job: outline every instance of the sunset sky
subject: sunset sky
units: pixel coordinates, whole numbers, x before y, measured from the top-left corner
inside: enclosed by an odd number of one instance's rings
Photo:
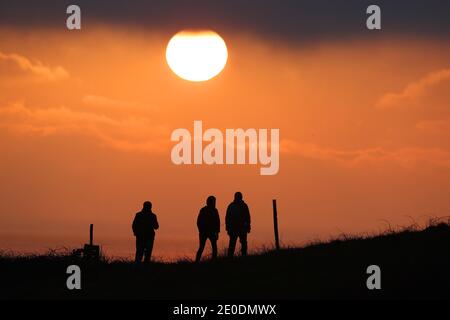
[[[226,247],[227,239],[223,224],[226,207],[237,190],[242,192],[252,214],[252,232],[249,237],[250,250],[273,244],[272,199],[278,199],[280,236],[283,245],[298,245],[347,233],[377,232],[391,225],[423,224],[431,217],[450,216],[450,2],[439,1],[376,1],[382,10],[382,30],[372,32],[366,28],[366,7],[374,1],[275,1],[247,2],[235,0],[201,1],[35,1],[0,1],[0,249],[29,252],[61,247],[79,248],[87,240],[89,223],[95,223],[97,241],[109,255],[130,257],[134,249],[131,221],[145,200],[151,200],[160,223],[154,250],[155,256],[167,259],[184,255],[193,256],[197,245],[196,218],[208,195],[215,194],[222,223],[220,250]],[[193,120],[202,120],[204,128],[280,128],[280,170],[276,176],[260,176],[259,165],[174,165],[169,155],[174,144],[170,139],[172,131],[178,128],[193,130]],[[212,80],[196,83],[181,79],[170,70],[165,59],[166,45],[174,33],[191,28],[214,30],[224,39],[228,48],[228,61],[223,71]],[[82,30],[66,30],[66,6],[77,3],[82,9]]]

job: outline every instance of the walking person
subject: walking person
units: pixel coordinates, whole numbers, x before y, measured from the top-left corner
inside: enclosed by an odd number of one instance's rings
[[[251,221],[249,209],[246,203],[244,202],[243,197],[241,192],[236,192],[234,196],[234,201],[230,203],[227,209],[226,216],[226,230],[229,236],[229,240],[228,257],[233,257],[234,255],[237,239],[239,239],[241,246],[241,255],[246,257],[247,253],[247,235],[251,230]]]
[[[196,262],[200,261],[206,242],[209,238],[212,248],[212,259],[217,259],[217,242],[220,231],[220,218],[218,212],[216,208],[216,198],[213,196],[208,196],[206,205],[200,211],[197,220],[197,225],[199,233],[199,248],[196,255]]]
[[[144,263],[150,263],[153,248],[155,235],[155,231],[159,228],[157,217],[152,211],[152,204],[149,200],[143,203],[143,209],[136,214],[132,224],[132,228],[134,235],[136,238],[136,249],[135,260],[136,264],[140,264],[144,259]]]

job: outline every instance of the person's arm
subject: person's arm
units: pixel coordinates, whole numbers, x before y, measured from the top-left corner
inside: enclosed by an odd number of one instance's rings
[[[135,237],[137,234],[137,223],[138,215],[136,214],[132,224],[132,230]]]
[[[247,232],[250,233],[251,229],[251,218],[248,206],[249,205],[245,204],[245,213],[247,225]]]
[[[158,230],[159,228],[159,224],[157,218],[157,217],[154,213],[154,230]]]
[[[215,224],[216,222],[215,229],[217,234],[220,233],[220,217],[217,209],[216,211],[216,219]]]
[[[202,208],[199,212],[197,219],[197,227],[199,232],[203,231],[202,230],[203,223]]]
[[[231,218],[231,210],[230,206],[231,206],[230,204],[227,208],[225,220],[226,231],[229,232],[231,221],[230,222]]]

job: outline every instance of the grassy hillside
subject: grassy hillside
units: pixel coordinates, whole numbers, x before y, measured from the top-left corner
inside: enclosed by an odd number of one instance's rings
[[[352,237],[307,246],[303,248],[293,248],[267,252],[247,257],[230,260],[222,258],[217,261],[195,264],[188,261],[175,263],[153,263],[149,267],[136,270],[132,263],[124,261],[105,261],[87,264],[67,256],[56,255],[36,256],[0,256],[1,298],[90,298],[209,299],[219,298],[230,299],[248,298],[253,299],[352,298],[450,298],[450,226],[442,223],[421,230],[407,229],[371,237]],[[66,267],[71,264],[79,264],[82,269],[82,291],[70,291],[66,289]],[[366,267],[373,264],[379,265],[381,269],[381,290],[369,291],[366,287]]]

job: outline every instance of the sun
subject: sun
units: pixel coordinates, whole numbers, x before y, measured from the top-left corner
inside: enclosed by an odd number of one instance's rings
[[[179,32],[172,37],[167,45],[166,54],[166,60],[171,70],[177,75],[183,79],[190,81],[198,82],[210,80],[221,72],[224,68],[227,62],[228,56],[228,51],[224,40],[214,31],[205,30],[203,31],[183,31]]]

